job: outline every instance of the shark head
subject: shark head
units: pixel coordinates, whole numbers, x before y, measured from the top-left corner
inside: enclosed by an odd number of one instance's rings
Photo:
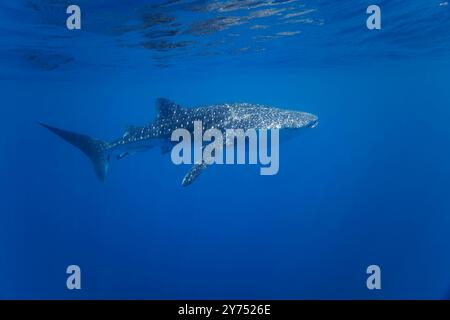
[[[317,116],[313,114],[304,112],[287,110],[279,109],[271,109],[269,119],[273,119],[267,127],[267,129],[279,129],[282,133],[282,137],[284,141],[292,139],[306,131],[306,129],[312,129],[317,127],[319,123],[319,120]]]
[[[262,122],[267,125],[267,129],[294,129],[311,128],[315,128],[318,124],[318,117],[313,114],[304,112],[288,110],[273,108],[267,109],[263,108],[260,110],[260,114],[263,120]]]

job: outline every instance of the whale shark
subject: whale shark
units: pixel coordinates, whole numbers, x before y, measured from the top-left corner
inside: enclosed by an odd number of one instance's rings
[[[77,148],[91,160],[96,174],[101,181],[105,180],[110,162],[112,158],[120,159],[139,152],[146,151],[157,146],[161,148],[162,153],[169,153],[174,144],[170,137],[175,130],[182,128],[194,132],[194,124],[200,121],[204,131],[213,128],[224,132],[229,129],[240,129],[245,130],[250,129],[259,130],[284,129],[296,132],[303,128],[315,128],[318,124],[318,116],[304,112],[282,109],[258,104],[242,103],[221,104],[189,108],[181,106],[166,98],[158,98],[156,101],[157,115],[155,119],[146,125],[142,126],[129,126],[122,136],[109,142],[78,133],[65,130],[40,122],[38,123]],[[182,186],[190,185],[208,165],[204,162],[194,164],[182,180]]]

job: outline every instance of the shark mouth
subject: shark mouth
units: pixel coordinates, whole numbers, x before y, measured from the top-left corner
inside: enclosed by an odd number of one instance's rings
[[[312,129],[318,126],[319,122],[319,120],[314,120],[312,121],[311,121],[309,125],[307,126]]]

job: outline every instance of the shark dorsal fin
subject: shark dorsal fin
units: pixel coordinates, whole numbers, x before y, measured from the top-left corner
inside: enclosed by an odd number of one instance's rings
[[[124,138],[131,134],[134,130],[136,130],[137,127],[132,125],[128,125],[130,126],[127,126],[124,133],[122,137]]]
[[[158,117],[163,118],[171,117],[182,110],[184,108],[170,100],[163,98],[158,98],[156,101],[156,105]]]

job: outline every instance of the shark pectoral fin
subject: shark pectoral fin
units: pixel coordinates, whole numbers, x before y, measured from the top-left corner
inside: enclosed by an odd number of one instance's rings
[[[182,181],[182,186],[184,187],[189,185],[201,174],[203,170],[207,168],[208,164],[205,162],[201,162],[203,163],[196,164],[192,167],[184,177]]]

